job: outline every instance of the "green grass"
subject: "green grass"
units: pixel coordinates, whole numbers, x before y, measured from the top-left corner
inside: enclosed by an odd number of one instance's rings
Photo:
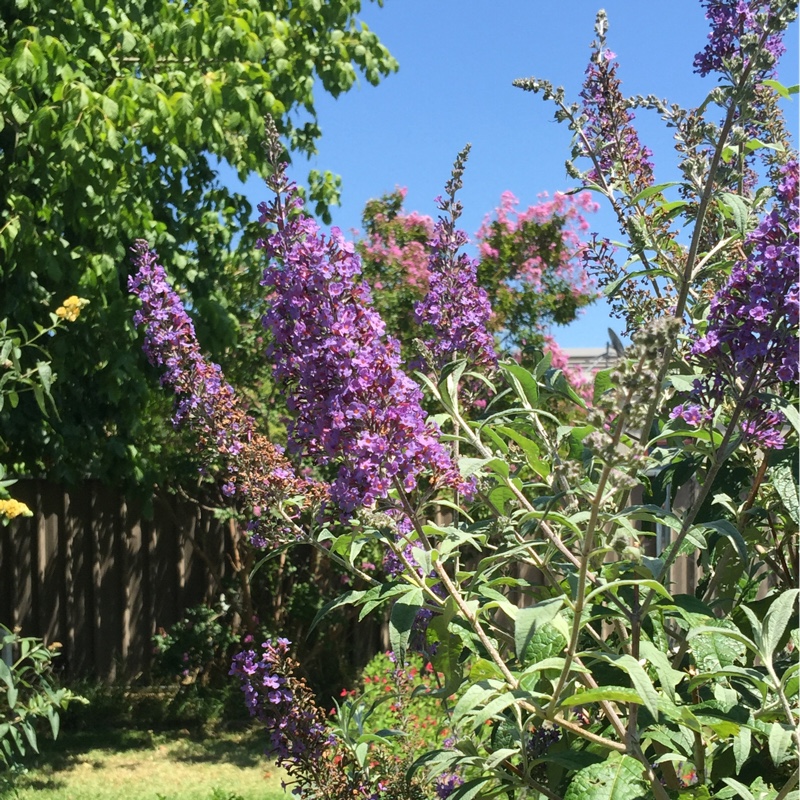
[[[25,760],[28,772],[15,779],[15,790],[0,788],[0,797],[23,800],[286,800],[291,796],[281,789],[282,772],[263,756],[264,732],[233,733],[225,732],[202,737],[192,736],[185,730],[160,733],[138,730],[101,730],[97,731],[64,731],[57,742],[42,742],[42,753]]]

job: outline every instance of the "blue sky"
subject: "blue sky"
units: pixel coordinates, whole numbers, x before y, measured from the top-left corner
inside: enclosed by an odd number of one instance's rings
[[[497,206],[502,191],[511,190],[526,209],[540,194],[573,187],[564,170],[570,142],[569,130],[552,119],[553,108],[538,96],[510,86],[514,78],[536,76],[565,87],[568,99],[577,99],[589,55],[597,8],[605,7],[609,18],[608,46],[617,54],[624,94],[653,94],[688,107],[699,105],[714,85],[714,77],[701,78],[692,72],[693,57],[705,44],[708,28],[699,0],[608,0],[603,4],[579,0],[543,3],[536,0],[386,0],[384,7],[366,1],[360,18],[377,34],[399,62],[401,68],[375,88],[364,81],[336,100],[320,92],[316,100],[322,134],[318,155],[307,164],[297,157],[294,167],[296,179],[304,179],[310,166],[343,176],[343,205],[333,211],[333,223],[346,231],[358,227],[365,201],[401,185],[407,187],[406,209],[435,215],[433,198],[441,194],[455,155],[469,141],[473,146],[464,179],[462,227],[473,237],[485,215]],[[609,320],[606,305],[601,300],[572,325],[552,330],[561,347],[604,346],[609,324],[619,329],[618,321]],[[654,113],[638,112],[637,123],[642,141],[653,150],[657,183],[677,178],[671,134]],[[797,23],[791,27],[778,76],[787,86],[798,82]],[[612,215],[605,209],[589,218],[592,229],[615,240],[619,237]],[[265,198],[265,187],[254,177],[244,187],[253,205]],[[797,135],[798,99],[784,106],[795,140]],[[226,183],[238,184],[235,176],[225,175]]]

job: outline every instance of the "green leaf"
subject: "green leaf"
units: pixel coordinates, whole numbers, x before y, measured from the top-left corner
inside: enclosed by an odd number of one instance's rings
[[[662,688],[669,699],[673,699],[677,686],[684,677],[684,673],[673,668],[669,659],[664,652],[651,642],[647,640],[640,641],[640,656],[645,659],[651,664],[657,675]]]
[[[557,597],[548,599],[519,610],[516,616],[514,635],[515,649],[518,659],[523,660],[530,642],[537,633],[558,614],[564,603],[564,597]]]
[[[526,456],[529,465],[533,468],[536,473],[545,478],[549,476],[550,472],[550,466],[539,458],[539,447],[536,442],[526,437],[514,429],[506,426],[498,426],[497,431],[503,434],[516,443],[522,449]]]
[[[588,604],[590,600],[606,592],[611,592],[611,590],[627,586],[637,586],[643,589],[649,589],[668,600],[672,600],[671,596],[664,586],[656,580],[646,579],[621,579],[606,583],[590,592],[586,597],[585,602]]]
[[[309,633],[314,630],[317,624],[331,611],[344,606],[356,604],[366,593],[363,591],[352,590],[325,604],[316,614],[309,628]]]
[[[399,599],[394,603],[389,620],[389,637],[392,650],[396,658],[399,665],[405,664],[405,658],[413,624],[419,610],[423,604],[423,597],[422,590],[417,587],[412,587]]]
[[[798,494],[798,485],[796,479],[795,469],[790,465],[784,463],[772,469],[771,472],[772,483],[781,499],[782,502],[793,522],[800,525],[800,497]]]
[[[593,403],[596,405],[604,394],[612,388],[611,375],[613,371],[611,368],[597,371],[595,374],[593,386]]]
[[[468,781],[461,785],[450,797],[454,800],[470,800],[479,796],[483,787],[490,779],[489,777],[479,777]]]
[[[729,539],[742,563],[747,563],[748,558],[747,547],[743,537],[737,528],[728,520],[716,520],[711,522],[702,522],[695,526],[695,528],[708,529],[716,531],[723,536]]]
[[[630,203],[635,204],[642,200],[663,192],[664,189],[679,185],[681,184],[677,182],[667,182],[647,187],[631,199]]]
[[[745,235],[748,230],[748,224],[750,211],[748,206],[744,199],[739,195],[727,192],[723,192],[718,195],[717,201],[720,208],[727,217],[732,220],[737,231],[740,235]]]
[[[500,364],[500,368],[510,376],[512,380],[512,384],[518,397],[526,408],[535,408],[538,406],[539,394],[538,384],[532,374],[523,367],[515,362],[507,361]]]
[[[787,761],[796,757],[795,749],[793,745],[793,729],[787,724],[783,724],[776,721],[771,724],[768,741],[770,755],[774,764],[778,766]]]
[[[488,703],[477,711],[472,717],[470,724],[476,728],[482,726],[487,722],[521,700],[530,699],[530,693],[524,690],[518,689],[517,690],[506,692],[493,699]]]
[[[767,79],[762,81],[763,84],[772,88],[783,98],[788,99],[792,93],[796,93],[798,90],[798,86],[787,87],[778,81],[773,79]]]
[[[593,689],[582,690],[560,701],[560,707],[570,707],[586,705],[590,703],[608,702],[634,703],[645,706],[644,700],[638,692],[628,687],[612,686],[604,686]]]
[[[727,777],[722,779],[725,784],[738,791],[737,797],[741,800],[755,800],[755,798],[746,786],[735,779]]]
[[[692,643],[692,649],[698,669],[704,671],[712,672],[744,660],[747,647],[755,651],[755,644],[741,633],[735,625],[727,620],[721,619],[714,621],[714,625],[705,625],[688,631],[687,638]]]
[[[611,754],[606,761],[591,765],[577,772],[573,778],[564,796],[564,800],[645,800],[651,796],[648,785],[642,778],[642,765],[631,756]]]
[[[772,604],[764,618],[762,625],[762,640],[761,645],[763,649],[762,656],[769,659],[773,657],[779,645],[788,624],[793,621],[793,628],[798,627],[797,620],[798,597],[800,593],[800,589],[789,589],[782,592]]]
[[[490,681],[482,681],[477,683],[473,683],[459,699],[453,711],[452,718],[453,726],[466,716],[475,713],[477,709],[485,705],[492,696],[496,694],[496,689],[492,687]]]
[[[645,706],[654,718],[658,718],[658,705],[659,697],[649,677],[639,662],[630,655],[608,654],[596,653],[594,657],[612,664],[626,672],[630,678],[633,686],[642,699]]]
[[[752,733],[748,727],[743,726],[737,734],[733,738],[732,750],[733,750],[737,774],[741,771],[742,766],[746,762],[750,755],[752,743]]]

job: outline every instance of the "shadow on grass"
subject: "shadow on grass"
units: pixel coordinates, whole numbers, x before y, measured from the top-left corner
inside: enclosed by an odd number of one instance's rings
[[[66,785],[65,781],[54,778],[26,778],[24,782],[26,789],[30,789],[36,791],[57,791],[65,789]],[[14,790],[11,788],[9,797],[14,797]]]
[[[263,734],[259,735],[250,734],[236,739],[220,738],[208,739],[201,741],[186,740],[179,743],[170,753],[169,757],[174,760],[185,763],[229,763],[239,767],[256,767],[266,765],[267,758],[264,754],[266,740]]]
[[[80,764],[87,764],[86,754],[98,750],[114,753],[152,750],[155,746],[153,734],[148,731],[101,730],[95,731],[68,731],[62,731],[56,741],[44,739],[40,741],[40,752],[24,762],[28,768],[40,772],[64,772],[74,769]],[[42,779],[43,788],[60,788],[52,785],[53,779]],[[95,768],[102,768],[103,762],[95,759],[89,763]],[[34,788],[34,779],[28,779],[25,784]]]

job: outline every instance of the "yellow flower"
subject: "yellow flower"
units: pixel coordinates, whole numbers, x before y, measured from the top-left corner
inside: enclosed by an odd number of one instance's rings
[[[77,320],[83,307],[88,304],[88,300],[78,297],[73,295],[66,299],[62,305],[56,309],[55,313],[58,317],[71,322]]]
[[[0,517],[4,517],[8,519],[12,519],[18,516],[32,516],[33,513],[26,504],[13,499],[0,499]]]

